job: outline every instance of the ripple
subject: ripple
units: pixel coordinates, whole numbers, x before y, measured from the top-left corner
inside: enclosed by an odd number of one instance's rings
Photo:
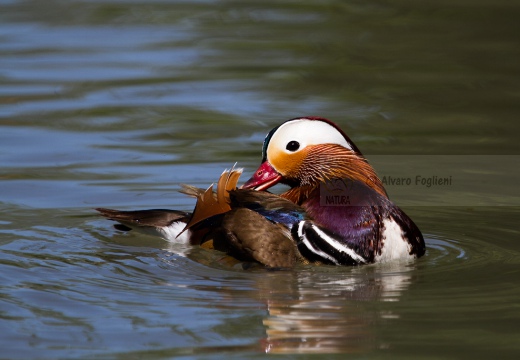
[[[427,252],[425,256],[429,263],[435,265],[450,262],[456,261],[462,259],[467,259],[468,255],[466,251],[460,244],[457,240],[442,238],[444,237],[437,235],[429,234],[425,236],[425,240],[427,248]]]
[[[425,239],[427,247],[427,252],[423,260],[419,260],[419,266],[426,267],[430,273],[436,273],[450,271],[468,270],[473,268],[491,266],[499,263],[503,265],[505,264],[518,265],[520,262],[518,253],[501,247],[491,242],[467,236],[462,236],[458,239],[448,238],[442,235],[438,235],[428,234]]]

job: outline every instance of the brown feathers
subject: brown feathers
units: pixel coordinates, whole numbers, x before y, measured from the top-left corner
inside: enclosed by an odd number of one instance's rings
[[[242,169],[234,169],[234,167],[230,170],[225,170],[220,177],[217,183],[216,195],[213,191],[213,183],[208,189],[204,190],[188,186],[183,186],[182,192],[188,195],[196,197],[197,199],[196,205],[191,218],[181,233],[199,223],[216,215],[225,213],[231,210],[229,196],[229,191],[237,188],[238,179],[242,173]]]
[[[334,144],[322,144],[318,145],[312,145],[300,169],[299,177],[303,186],[326,182],[335,179],[349,179],[363,183],[385,197],[388,197],[383,185],[373,168],[364,157],[359,155],[352,151],[347,150],[342,146]],[[297,198],[297,195],[287,196],[281,195],[287,198]]]
[[[275,224],[256,212],[246,208],[235,208],[225,215],[222,222],[222,232],[221,236],[217,236],[214,241],[215,249],[223,251],[236,258],[245,261],[256,261],[268,267],[275,267],[286,268],[294,266],[302,258],[297,249],[296,243],[292,239],[288,229],[279,224]],[[243,190],[241,191],[258,192],[254,190]]]
[[[124,224],[137,226],[162,227],[169,226],[174,222],[181,221],[187,218],[189,214],[181,211],[160,209],[129,211],[124,211],[102,208],[94,209],[101,213],[101,215],[111,220],[117,221]]]

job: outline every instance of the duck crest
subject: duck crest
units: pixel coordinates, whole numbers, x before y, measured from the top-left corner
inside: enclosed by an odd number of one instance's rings
[[[229,192],[237,188],[238,180],[242,173],[243,169],[239,168],[235,170],[234,166],[229,170],[224,170],[217,183],[217,188],[215,193],[213,189],[214,184],[212,184],[205,190],[187,185],[183,185],[182,193],[191,196],[196,197],[197,201],[192,215],[185,227],[179,234],[179,236],[185,231],[199,223],[214,216],[222,214],[231,210]]]

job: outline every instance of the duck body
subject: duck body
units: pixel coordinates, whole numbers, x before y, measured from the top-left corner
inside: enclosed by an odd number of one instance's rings
[[[123,231],[135,230],[145,234],[159,236],[169,241],[218,250],[242,261],[260,263],[268,267],[279,268],[291,267],[298,263],[308,262],[299,252],[290,230],[299,222],[308,218],[304,209],[290,201],[279,196],[263,191],[240,189],[226,190],[219,186],[214,194],[211,188],[207,190],[188,187],[181,191],[189,195],[197,197],[197,205],[193,213],[186,213],[181,211],[160,209],[129,211],[122,211],[103,208],[96,209],[105,217],[118,222],[114,228]],[[225,171],[220,178],[228,178],[229,171]],[[218,201],[225,201],[224,210],[217,208],[223,204]],[[233,170],[231,172],[238,173],[242,170]]]
[[[255,261],[270,267],[284,268],[291,267],[298,263],[308,262],[299,252],[291,232],[295,225],[308,218],[304,209],[286,199],[274,194],[252,190],[237,189],[229,192],[231,209],[224,214],[217,229],[209,231],[205,240],[210,239],[213,243],[213,247],[243,261]]]
[[[182,192],[198,198],[193,214],[168,210],[147,210],[134,212],[100,209],[101,214],[122,224],[125,230],[132,228],[157,234],[171,241],[180,241],[196,245],[212,243],[212,247],[244,261],[255,261],[270,267],[290,267],[298,263],[308,263],[342,265],[355,265],[416,258],[425,254],[424,239],[418,227],[402,210],[389,200],[381,181],[356,146],[335,124],[323,118],[308,117],[289,120],[272,130],[264,141],[261,166],[240,189],[235,189],[241,170],[232,170],[222,174],[215,193],[211,187],[206,190],[187,187]],[[285,183],[291,187],[279,196],[265,191],[278,183]]]
[[[425,244],[421,232],[412,220],[396,205],[390,201],[381,181],[357,147],[344,132],[329,120],[317,117],[292,118],[271,131],[264,142],[261,165],[251,178],[244,184],[243,188],[266,190],[278,183],[284,183],[292,187],[280,196],[301,206],[312,220],[301,222],[292,234],[296,239],[300,253],[307,258],[337,265],[353,265],[416,258],[425,254]]]
[[[402,210],[385,197],[374,191],[359,181],[353,181],[349,187],[348,194],[342,197],[348,199],[348,203],[339,205],[331,205],[319,195],[311,196],[303,202],[302,206],[315,225],[324,232],[325,236],[315,236],[311,227],[303,228],[298,235],[302,240],[308,237],[313,239],[312,246],[300,247],[300,251],[310,258],[318,258],[323,257],[322,261],[338,265],[353,265],[416,257],[419,252],[422,256],[424,246],[422,236],[418,228]]]

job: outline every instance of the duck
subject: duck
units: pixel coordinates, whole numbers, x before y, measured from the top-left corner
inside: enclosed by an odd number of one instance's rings
[[[116,229],[123,231],[137,230],[169,240],[221,251],[238,260],[258,263],[271,268],[285,268],[303,264],[350,266],[416,259],[424,255],[426,248],[422,233],[408,215],[390,200],[382,182],[374,169],[358,148],[339,126],[326,118],[309,116],[289,119],[271,130],[263,141],[261,162],[256,172],[239,188],[238,182],[243,170],[234,168],[223,172],[214,191],[213,185],[204,190],[184,184],[180,192],[197,199],[194,212],[160,209],[124,211],[103,208],[96,209],[102,216],[117,222]],[[284,184],[290,188],[279,195],[268,191],[278,184]]]

